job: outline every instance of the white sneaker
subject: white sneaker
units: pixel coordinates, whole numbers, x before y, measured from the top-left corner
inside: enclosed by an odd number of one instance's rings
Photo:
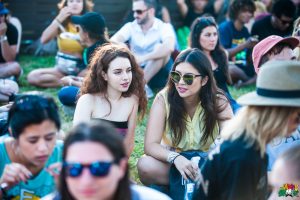
[[[154,95],[154,94],[151,88],[146,84],[145,86],[145,90],[147,98],[149,99],[153,97]]]

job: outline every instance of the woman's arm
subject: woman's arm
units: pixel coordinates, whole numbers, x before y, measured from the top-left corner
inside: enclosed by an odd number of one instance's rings
[[[144,146],[144,150],[146,154],[155,158],[163,162],[166,162],[169,151],[160,145],[163,136],[164,128],[165,130],[166,118],[166,113],[165,104],[162,96],[158,95],[154,100],[150,112],[147,126],[146,130]]]
[[[164,5],[162,8],[162,18],[165,23],[171,23],[171,18],[168,10]]]
[[[78,101],[76,105],[76,107],[73,120],[73,125],[76,125],[82,122],[86,122],[90,121],[92,114],[94,102],[94,96],[90,94],[86,94],[82,96],[81,96]]]
[[[233,112],[228,99],[223,95],[219,94],[217,99],[217,103],[218,105],[222,110],[218,115],[219,119],[221,119],[222,120],[218,121],[218,124],[221,130],[225,126],[226,122],[232,118],[233,116]]]
[[[41,43],[44,44],[48,42],[52,39],[58,35],[59,31],[59,29],[64,29],[60,27],[63,27],[62,24],[67,18],[71,16],[71,9],[67,7],[65,7],[61,9],[59,14],[52,22],[43,32],[41,38]],[[62,31],[64,30],[60,30]]]
[[[129,158],[134,148],[134,138],[136,125],[137,121],[138,107],[138,100],[135,100],[133,108],[129,117],[128,124],[128,128],[126,136],[124,142],[126,150],[126,153]]]
[[[185,1],[186,0],[177,0],[177,4],[179,9],[179,11],[182,17],[185,18],[187,14],[188,10],[188,7]]]

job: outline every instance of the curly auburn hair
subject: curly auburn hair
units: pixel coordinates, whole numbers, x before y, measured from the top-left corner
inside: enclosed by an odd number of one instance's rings
[[[107,73],[109,65],[112,61],[118,57],[126,58],[130,61],[132,73],[132,80],[130,85],[127,91],[122,93],[122,97],[129,97],[133,95],[137,96],[139,100],[139,110],[141,113],[141,117],[143,117],[146,111],[147,104],[147,100],[144,89],[145,82],[144,79],[144,75],[142,70],[137,63],[133,55],[127,48],[116,45],[110,44],[106,44],[96,49],[94,54],[88,67],[88,71],[86,75],[82,86],[80,96],[88,93],[91,94],[99,93],[106,94],[107,92],[107,82],[103,76],[103,72]],[[103,95],[109,103],[110,103],[106,95]]]

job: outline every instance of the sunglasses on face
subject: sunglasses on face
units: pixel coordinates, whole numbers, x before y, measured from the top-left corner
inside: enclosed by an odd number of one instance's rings
[[[133,10],[133,13],[135,13],[139,15],[141,15],[145,12],[149,10],[149,9],[142,10],[136,9],[138,10]]]
[[[88,168],[90,172],[90,174],[94,176],[95,177],[103,177],[107,176],[109,172],[111,167],[115,162],[108,162],[99,161],[89,164],[85,164],[74,162],[65,162],[64,164],[64,168],[67,176],[72,177],[78,177],[81,175],[84,168]]]
[[[173,71],[170,74],[171,79],[175,84],[179,83],[182,78],[185,83],[185,84],[190,85],[192,85],[195,78],[198,77],[202,77],[202,75],[197,75],[189,73],[181,75],[179,72]]]

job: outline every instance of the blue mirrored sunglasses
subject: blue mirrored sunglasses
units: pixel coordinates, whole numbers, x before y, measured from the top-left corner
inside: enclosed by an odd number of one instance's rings
[[[96,177],[103,177],[107,175],[108,175],[109,172],[112,165],[116,163],[117,162],[111,162],[97,161],[90,164],[84,164],[76,162],[64,162],[64,169],[66,173],[67,176],[72,177],[78,177],[81,175],[84,168],[88,168],[90,172],[90,174]]]

